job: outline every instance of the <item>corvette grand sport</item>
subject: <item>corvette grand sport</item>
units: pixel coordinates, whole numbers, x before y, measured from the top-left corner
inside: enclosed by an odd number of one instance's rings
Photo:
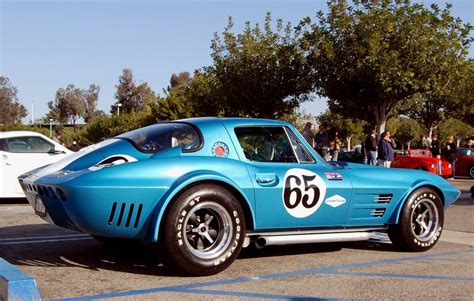
[[[274,120],[236,118],[196,118],[156,124],[129,132],[84,149],[58,162],[22,175],[19,180],[29,202],[37,214],[49,222],[59,226],[87,233],[104,243],[125,244],[131,239],[158,242],[166,249],[170,262],[185,272],[194,275],[210,275],[224,270],[235,260],[241,249],[254,242],[255,246],[368,240],[377,232],[387,232],[395,247],[403,250],[424,251],[434,247],[443,230],[444,210],[459,197],[460,191],[439,176],[418,170],[392,169],[343,162],[327,163],[315,152],[292,125]]]

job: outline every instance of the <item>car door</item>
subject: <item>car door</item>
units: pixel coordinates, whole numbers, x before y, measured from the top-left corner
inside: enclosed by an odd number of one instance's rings
[[[2,167],[3,171],[2,192],[2,197],[22,197],[23,193],[19,184],[17,177],[22,174],[38,167],[52,163],[65,156],[65,154],[61,152],[54,152],[54,145],[50,142],[38,136],[22,136],[20,137],[12,137],[4,139],[5,148],[2,152]]]
[[[249,175],[254,186],[256,210],[256,229],[295,228],[338,226],[344,225],[350,203],[352,186],[348,177],[344,175],[344,171],[323,162],[321,158],[307,148],[299,137],[289,127],[281,126],[243,126],[234,128],[235,140],[248,164]]]

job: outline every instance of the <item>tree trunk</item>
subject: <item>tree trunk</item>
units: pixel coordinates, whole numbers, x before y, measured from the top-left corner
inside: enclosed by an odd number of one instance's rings
[[[351,140],[352,136],[347,136],[349,137],[346,137],[347,146],[347,150],[350,151],[351,149]]]
[[[386,124],[386,122],[389,116],[386,112],[387,103],[379,103],[374,106],[374,114],[376,126],[377,136],[378,139],[380,139],[381,135],[385,130]]]

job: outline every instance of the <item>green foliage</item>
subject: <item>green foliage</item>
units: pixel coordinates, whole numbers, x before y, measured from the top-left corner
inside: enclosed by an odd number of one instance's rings
[[[26,117],[27,113],[26,109],[23,105],[19,103],[17,95],[17,89],[11,84],[10,80],[6,77],[0,76],[0,124],[16,124],[21,123],[21,118]]]
[[[421,4],[412,4],[408,1],[388,1],[355,1],[353,6],[348,5],[346,1],[329,1],[329,11],[327,15],[321,12],[317,14],[318,23],[312,24],[309,18],[303,20],[300,27],[306,28],[303,42],[309,53],[308,60],[313,69],[312,79],[318,93],[329,98],[329,109],[344,116],[361,119],[371,122],[375,121],[379,132],[383,131],[386,121],[397,107],[410,107],[413,102],[413,96],[418,93],[438,93],[459,77],[458,72],[465,69],[468,51],[471,40],[469,36],[471,26],[462,24],[461,20],[452,18],[449,5],[441,11],[435,4],[429,10]]]
[[[97,111],[97,105],[99,93],[100,91],[100,87],[94,84],[91,84],[88,91],[85,94],[85,109],[83,117],[84,117],[84,121],[87,123],[94,121],[95,118],[99,115],[101,115],[101,111]]]
[[[277,118],[290,112],[302,102],[307,100],[311,85],[309,78],[309,73],[303,51],[297,42],[301,33],[293,28],[290,23],[284,25],[282,20],[276,20],[276,31],[272,31],[272,23],[271,16],[268,12],[262,29],[257,23],[253,28],[248,21],[242,33],[234,34],[233,29],[233,23],[231,17],[222,35],[216,34],[212,42],[212,51],[213,65],[199,71],[195,76],[196,84],[191,86],[190,97],[197,105],[199,114],[204,113],[211,113],[217,115],[258,117]]]
[[[474,136],[474,127],[471,125],[465,123],[458,119],[451,118],[446,120],[442,122],[438,129],[438,133],[441,140],[439,141],[446,141],[447,137],[452,136],[459,142],[463,140],[468,137]]]
[[[419,123],[415,120],[410,118],[404,117],[399,117],[395,118],[391,118],[387,123],[387,130],[390,131],[391,135],[396,142],[397,148],[402,149],[408,148],[408,144],[415,144],[418,140],[423,131]]]
[[[362,143],[365,140],[364,129],[367,125],[367,122],[359,119],[355,119],[345,118],[338,114],[332,112],[328,110],[323,113],[317,117],[319,124],[326,124],[330,127],[336,128],[340,139],[346,139],[347,143],[348,148],[352,142],[352,144]]]
[[[131,69],[124,69],[121,76],[119,78],[119,85],[116,86],[117,90],[115,96],[117,100],[116,104],[112,105],[110,113],[118,113],[117,105],[121,104],[120,111],[124,113],[138,112],[144,110],[146,107],[155,102],[156,98],[155,93],[151,89],[146,82],[143,83],[137,86],[134,79],[133,74]]]

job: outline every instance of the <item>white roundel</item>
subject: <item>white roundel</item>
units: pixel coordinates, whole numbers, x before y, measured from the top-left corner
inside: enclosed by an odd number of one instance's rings
[[[286,172],[283,183],[284,185],[282,194],[283,204],[287,212],[294,217],[299,218],[304,218],[314,213],[322,204],[326,193],[326,186],[322,178],[313,172],[305,169],[293,168]]]

